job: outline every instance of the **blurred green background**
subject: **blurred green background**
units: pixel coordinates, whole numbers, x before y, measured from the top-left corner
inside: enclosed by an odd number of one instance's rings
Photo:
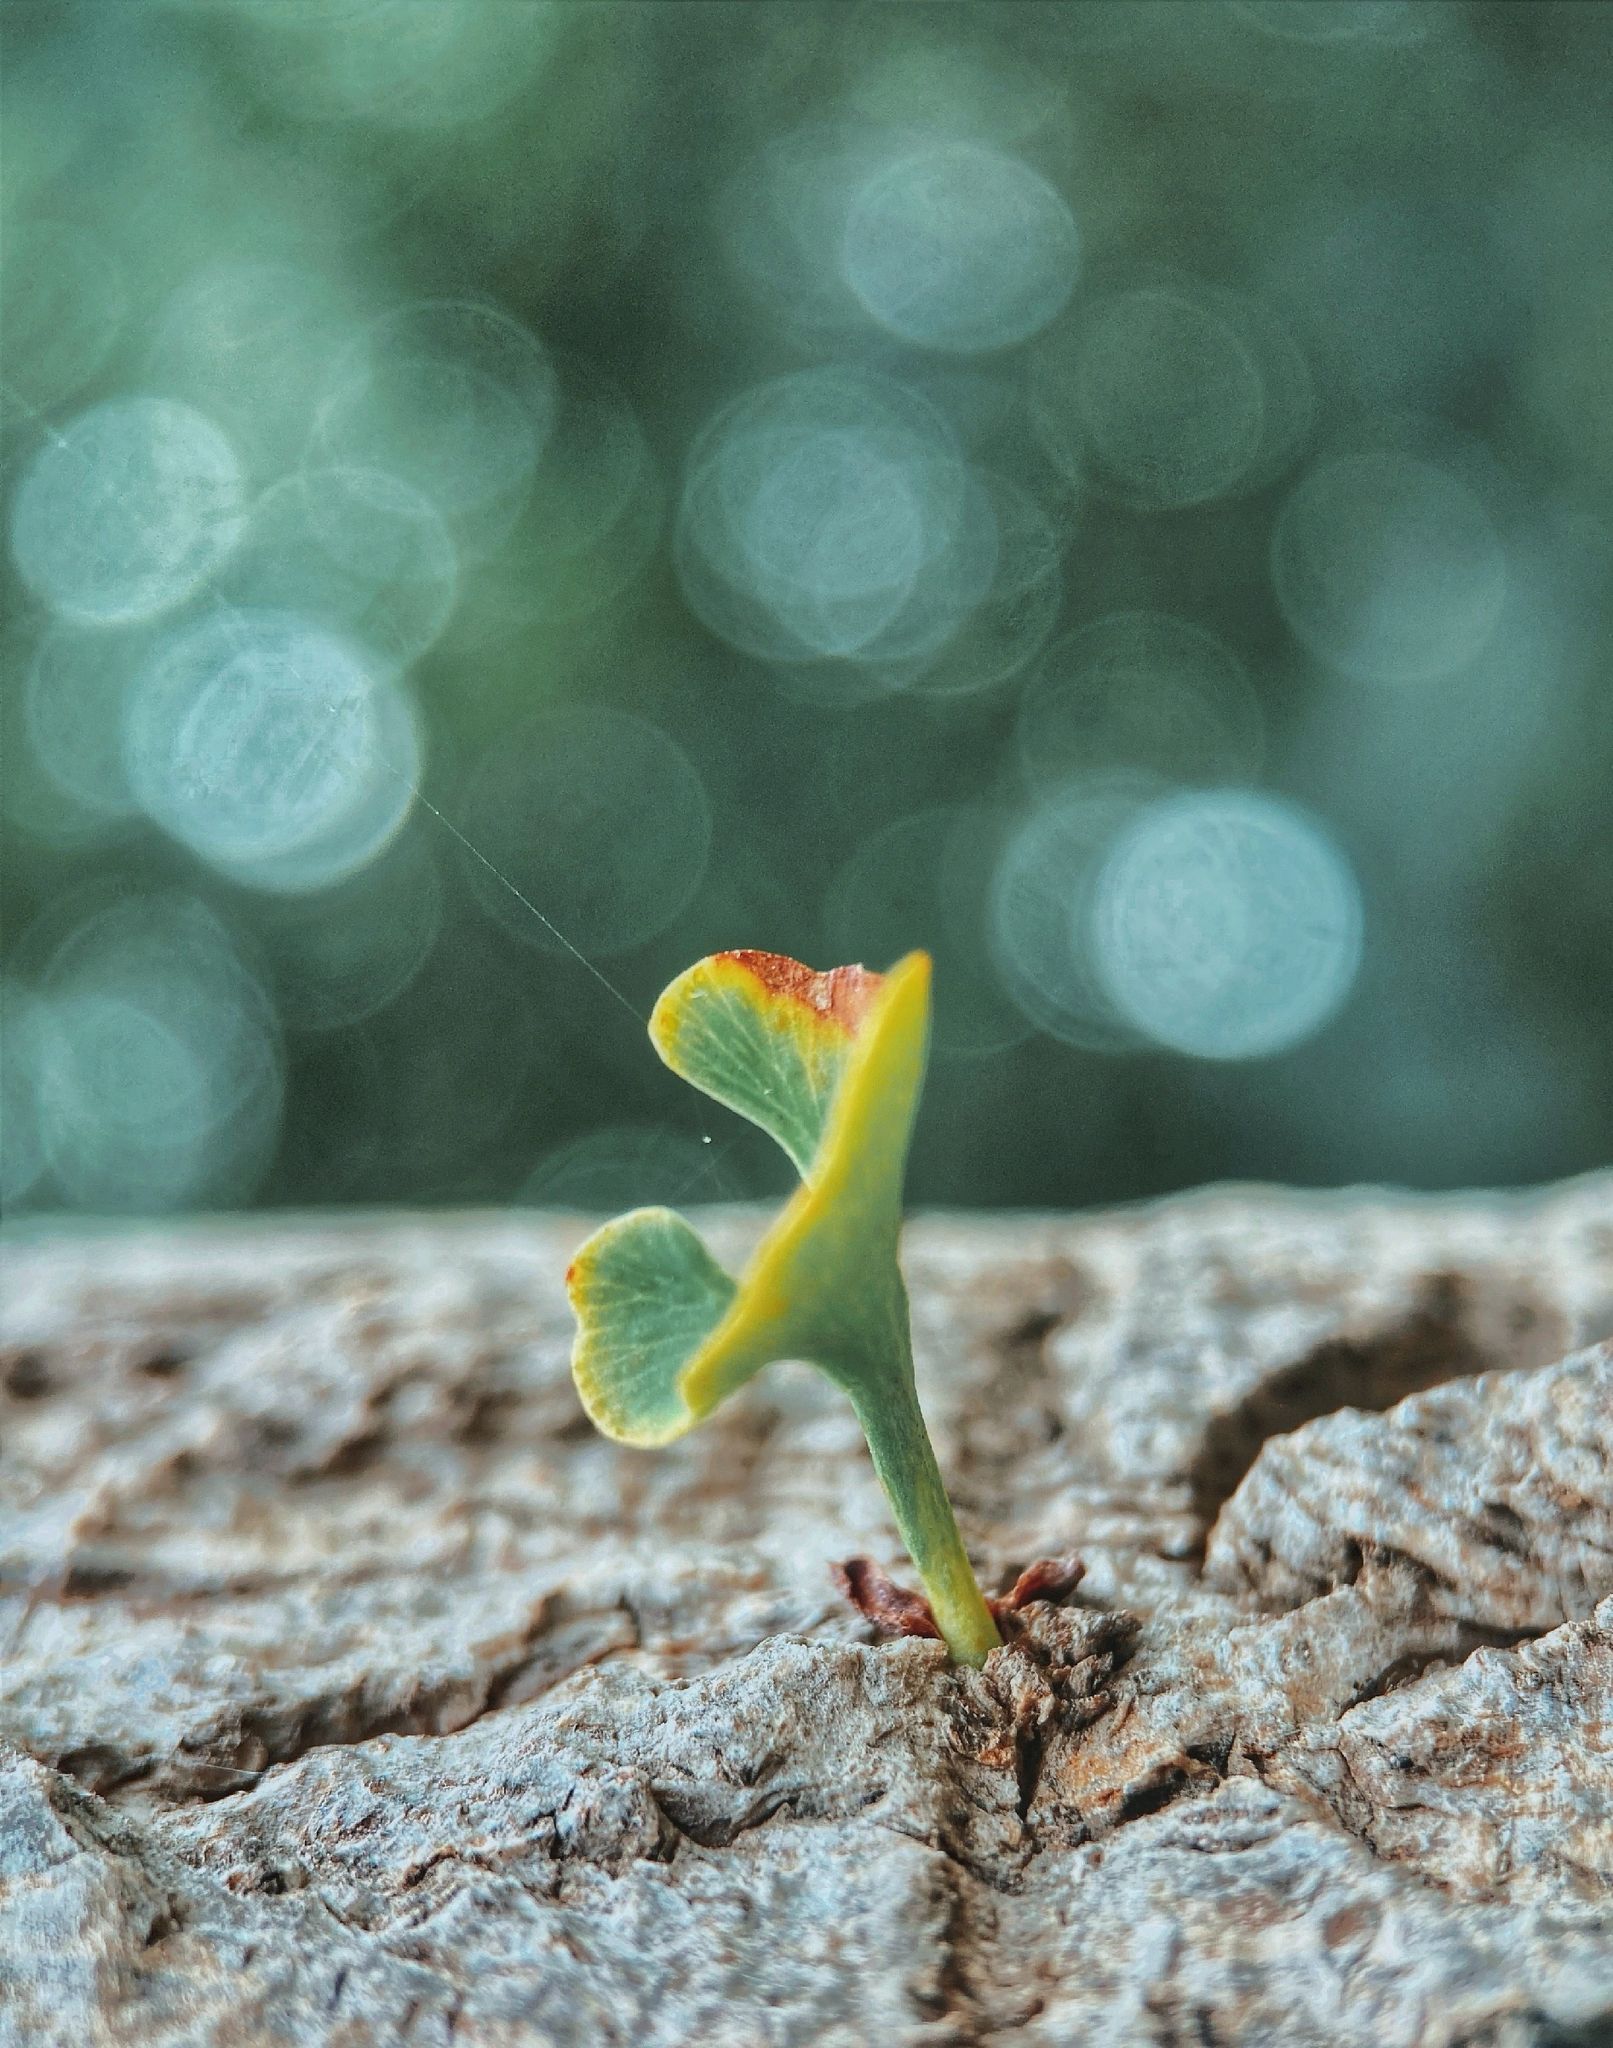
[[[765,1142],[661,1071],[641,1027],[659,987],[701,953],[734,945],[882,966],[915,943],[938,955],[937,1041],[910,1187],[917,1203],[1059,1205],[1138,1196],[1215,1177],[1513,1184],[1585,1169],[1613,1151],[1613,686],[1613,10],[1581,0],[1088,0],[1058,5],[383,0],[7,0],[3,10],[4,1116],[0,1193],[8,1213],[506,1199],[596,1207],[765,1195],[789,1176]]]

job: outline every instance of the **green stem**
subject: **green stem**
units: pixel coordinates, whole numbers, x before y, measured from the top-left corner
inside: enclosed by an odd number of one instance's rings
[[[874,1464],[904,1542],[920,1576],[942,1636],[955,1660],[979,1667],[1001,1640],[968,1560],[917,1399],[904,1300],[899,1320],[900,1370],[893,1371],[889,1360],[859,1388],[849,1388]]]

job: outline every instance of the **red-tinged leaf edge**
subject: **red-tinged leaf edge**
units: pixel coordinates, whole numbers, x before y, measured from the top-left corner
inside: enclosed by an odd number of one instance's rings
[[[770,994],[799,1002],[823,1019],[839,1026],[849,1035],[855,1036],[886,976],[858,965],[841,966],[827,971],[815,971],[791,957],[758,950],[742,949],[723,952],[714,957],[734,963],[752,975]]]

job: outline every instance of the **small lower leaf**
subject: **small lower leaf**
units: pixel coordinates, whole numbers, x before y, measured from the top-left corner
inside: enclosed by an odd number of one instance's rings
[[[680,1216],[665,1208],[644,1208],[608,1223],[585,1242],[567,1272],[567,1286],[579,1326],[572,1369],[585,1409],[598,1429],[616,1440],[641,1445],[661,1444],[681,1434],[697,1420],[678,1385],[684,1368],[725,1316],[736,1292],[735,1282],[715,1263],[698,1234]]]

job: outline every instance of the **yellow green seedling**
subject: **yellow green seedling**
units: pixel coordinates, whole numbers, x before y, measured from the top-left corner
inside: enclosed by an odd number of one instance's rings
[[[904,1168],[925,1068],[929,1027],[930,959],[914,952],[883,976],[853,965],[819,974],[784,956],[741,950],[703,959],[667,987],[650,1018],[651,1041],[672,1071],[767,1131],[786,1151],[803,1178],[737,1281],[718,1265],[692,1227],[668,1208],[642,1208],[604,1225],[579,1249],[566,1278],[578,1325],[572,1368],[584,1407],[606,1436],[637,1445],[662,1445],[696,1424],[765,1365],[782,1357],[810,1361],[849,1395],[903,1539],[927,1592],[935,1627],[955,1658],[978,1666],[1001,1638],[964,1550],[919,1406],[912,1358],[908,1303],[898,1259]]]

